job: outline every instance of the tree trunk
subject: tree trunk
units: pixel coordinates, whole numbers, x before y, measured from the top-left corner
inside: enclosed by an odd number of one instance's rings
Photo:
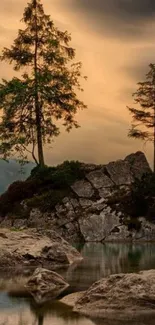
[[[153,171],[155,174],[155,105],[154,107],[154,120],[153,133],[154,137],[153,138]]]
[[[43,325],[44,319],[45,318],[41,315],[39,315],[38,320],[38,325]]]
[[[35,7],[36,5],[35,12],[35,27],[36,31],[35,44],[34,65],[35,83],[35,105],[36,121],[37,137],[38,155],[39,164],[42,166],[44,166],[44,162],[43,145],[41,127],[41,109],[39,101],[38,92],[38,75],[37,77],[38,69],[37,61],[38,47],[38,38],[37,19],[37,4],[35,1]]]

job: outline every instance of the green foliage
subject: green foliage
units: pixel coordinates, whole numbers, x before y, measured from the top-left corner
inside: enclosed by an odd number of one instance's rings
[[[19,207],[21,201],[26,200],[28,208],[37,207],[44,211],[52,210],[55,205],[59,202],[71,191],[70,187],[75,181],[83,178],[84,174],[80,167],[80,163],[77,161],[65,161],[64,163],[55,167],[44,167],[38,166],[34,168],[31,172],[31,176],[25,181],[20,181],[16,182],[9,186],[8,190],[0,196],[0,211],[1,215],[5,215],[6,213],[15,211],[17,215],[18,214],[24,214]],[[25,211],[24,216],[25,218]]]
[[[155,64],[150,64],[149,66],[150,70],[149,71],[146,75],[146,80],[143,82],[139,82],[137,91],[133,93],[134,101],[137,106],[138,103],[138,107],[136,108],[127,107],[132,115],[133,119],[133,122],[131,130],[129,132],[129,136],[132,137],[139,139],[145,140],[154,141],[154,127],[155,115],[154,111],[155,107]]]
[[[61,202],[63,198],[69,194],[69,189],[62,189],[60,190],[51,190],[40,195],[37,195],[26,201],[27,206],[31,209],[34,208],[38,208],[41,212],[45,212],[52,211],[57,203]]]
[[[54,189],[64,188],[68,187],[73,184],[73,182],[84,177],[84,174],[80,167],[80,162],[76,161],[66,161],[62,164],[55,167],[46,167],[48,166],[42,167],[38,166],[31,171],[31,174],[30,178],[34,179],[38,179],[44,183],[45,182],[46,184],[50,183],[51,187]]]
[[[155,171],[155,64],[150,64],[149,66],[150,70],[149,71],[146,75],[146,80],[143,82],[139,82],[138,84],[138,88],[134,94],[133,92],[134,101],[136,105],[139,105],[135,108],[136,107],[127,107],[129,111],[132,115],[133,121],[131,129],[129,131],[129,137],[132,137],[136,139],[140,139],[146,142],[148,141],[152,141],[153,143],[154,156],[153,167],[154,173]]]
[[[24,230],[22,229],[13,227],[9,229],[11,230],[9,231],[16,232],[22,232]]]
[[[10,81],[2,80],[0,87],[0,108],[2,111],[2,120],[0,124],[0,153],[2,157],[6,158],[15,154],[22,160],[27,160],[27,152],[32,154],[33,159],[37,162],[35,150],[37,145],[38,151],[39,164],[44,165],[43,148],[43,144],[50,144],[54,136],[59,135],[60,131],[56,121],[60,119],[68,132],[74,127],[78,127],[78,124],[74,117],[78,110],[86,107],[82,101],[77,98],[77,91],[83,91],[80,85],[81,69],[81,62],[74,63],[75,51],[70,45],[71,37],[67,31],[61,32],[55,26],[49,15],[46,15],[40,0],[31,0],[25,9],[23,17],[23,22],[26,26],[25,30],[19,30],[18,35],[10,49],[4,48],[1,56],[1,60],[14,64],[14,70],[22,70],[21,78],[13,77]]]
[[[9,212],[12,211],[17,202],[20,202],[25,199],[28,198],[32,197],[37,190],[39,185],[39,181],[35,181],[28,180],[30,181],[17,181],[10,185],[8,189],[5,193],[0,196],[0,211],[1,215],[4,215]]]
[[[130,207],[129,210],[130,215],[134,218],[141,217],[146,217],[146,219],[150,221],[155,222],[155,173],[151,173],[149,174],[145,174],[140,181],[138,178],[132,186],[131,197],[129,198],[129,202],[128,202]]]
[[[136,198],[137,197],[141,197],[139,196],[146,197],[155,197],[155,173],[147,173],[149,174],[144,174],[141,179],[138,179],[134,182],[132,190],[132,196]]]

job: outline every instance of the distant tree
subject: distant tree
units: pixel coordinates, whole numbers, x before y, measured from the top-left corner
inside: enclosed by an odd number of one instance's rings
[[[31,153],[34,159],[37,164],[44,165],[44,160],[43,145],[51,143],[53,137],[58,135],[60,131],[59,127],[56,122],[58,120],[63,120],[63,124],[68,132],[73,127],[78,127],[78,123],[75,119],[75,115],[78,110],[86,107],[82,101],[77,98],[76,90],[82,91],[79,80],[81,76],[81,62],[70,64],[75,56],[75,50],[69,46],[71,38],[67,31],[62,32],[55,27],[49,16],[44,13],[43,6],[39,0],[31,0],[25,9],[22,21],[27,27],[23,30],[19,30],[18,35],[10,49],[4,47],[1,57],[1,61],[7,61],[14,64],[14,71],[22,70],[21,78],[15,77],[9,81],[3,79],[0,85],[0,106],[1,110],[0,137],[0,153],[3,158],[7,158],[15,154],[22,160],[27,160],[27,151]],[[37,159],[35,152],[36,145],[37,147]]]
[[[153,168],[155,172],[155,64],[150,64],[149,66],[150,70],[149,71],[146,75],[146,80],[143,82],[139,82],[137,91],[133,94],[135,104],[139,104],[139,107],[135,108],[127,107],[132,115],[133,119],[133,123],[131,128],[129,132],[129,137],[131,137],[145,141],[152,141],[153,143],[154,156],[153,163]]]

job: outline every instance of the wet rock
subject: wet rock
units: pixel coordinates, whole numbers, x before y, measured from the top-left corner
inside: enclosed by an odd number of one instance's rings
[[[133,238],[132,235],[134,232],[133,230],[133,232],[128,230],[127,226],[123,225],[120,225],[118,222],[118,225],[115,225],[108,235],[107,237],[106,235],[105,242],[110,242],[127,241],[132,241]]]
[[[154,241],[155,239],[155,224],[152,223],[148,221],[144,218],[139,218],[139,220],[141,223],[141,227],[139,231],[137,232],[133,232],[132,234],[133,242],[134,240],[137,241],[141,241],[139,240],[148,241]]]
[[[50,300],[54,300],[55,299],[63,292],[69,287],[69,285],[60,275],[55,272],[51,271],[41,268],[37,268],[34,273],[28,281],[26,285],[26,288],[31,294],[37,303],[44,303]]]
[[[84,292],[82,291],[80,292],[72,293],[68,295],[67,295],[60,300],[61,302],[69,306],[74,307],[77,301],[83,296]]]
[[[83,260],[83,259],[79,252],[65,240],[56,232],[52,230],[46,229],[40,229],[40,234],[48,237],[52,242],[52,243],[56,243],[59,244],[59,251],[60,249],[65,252],[66,256],[67,256],[68,264],[72,264],[80,261]]]
[[[126,274],[120,274],[112,275],[107,278],[104,278],[93,284],[83,295],[75,304],[74,311],[78,312],[85,315],[92,317],[98,317],[106,319],[113,319],[119,320],[124,319],[133,319],[141,316],[143,317],[148,315],[148,319],[152,312],[155,314],[155,270],[151,270],[147,271],[143,271],[138,273]]]

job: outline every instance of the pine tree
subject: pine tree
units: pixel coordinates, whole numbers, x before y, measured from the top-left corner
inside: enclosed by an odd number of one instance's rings
[[[0,150],[1,156],[5,159],[15,154],[22,160],[27,160],[27,152],[31,152],[33,157],[37,164],[44,165],[44,160],[43,145],[50,144],[54,136],[59,135],[60,131],[56,121],[61,119],[67,131],[79,126],[75,119],[75,115],[78,110],[86,107],[82,101],[77,98],[77,90],[82,91],[79,80],[81,76],[81,63],[71,63],[75,56],[75,50],[69,46],[71,38],[67,31],[62,32],[55,27],[49,16],[44,13],[43,6],[39,0],[32,0],[25,8],[22,21],[27,27],[23,30],[19,30],[18,35],[10,49],[4,47],[1,57],[1,61],[8,61],[11,65],[13,62],[15,71],[21,70],[21,78],[15,77],[8,81],[3,79],[0,85],[0,107],[2,111],[2,117],[0,125]],[[38,160],[36,157],[35,149],[37,145]]]
[[[134,102],[139,105],[137,108],[133,108],[127,107],[132,115],[133,119],[133,123],[131,128],[129,132],[129,137],[131,137],[145,141],[152,141],[153,143],[153,152],[154,150],[153,158],[154,156],[153,163],[153,168],[155,172],[155,64],[150,64],[149,66],[150,70],[149,71],[146,75],[146,80],[143,82],[139,82],[137,91],[134,94],[133,92]]]

